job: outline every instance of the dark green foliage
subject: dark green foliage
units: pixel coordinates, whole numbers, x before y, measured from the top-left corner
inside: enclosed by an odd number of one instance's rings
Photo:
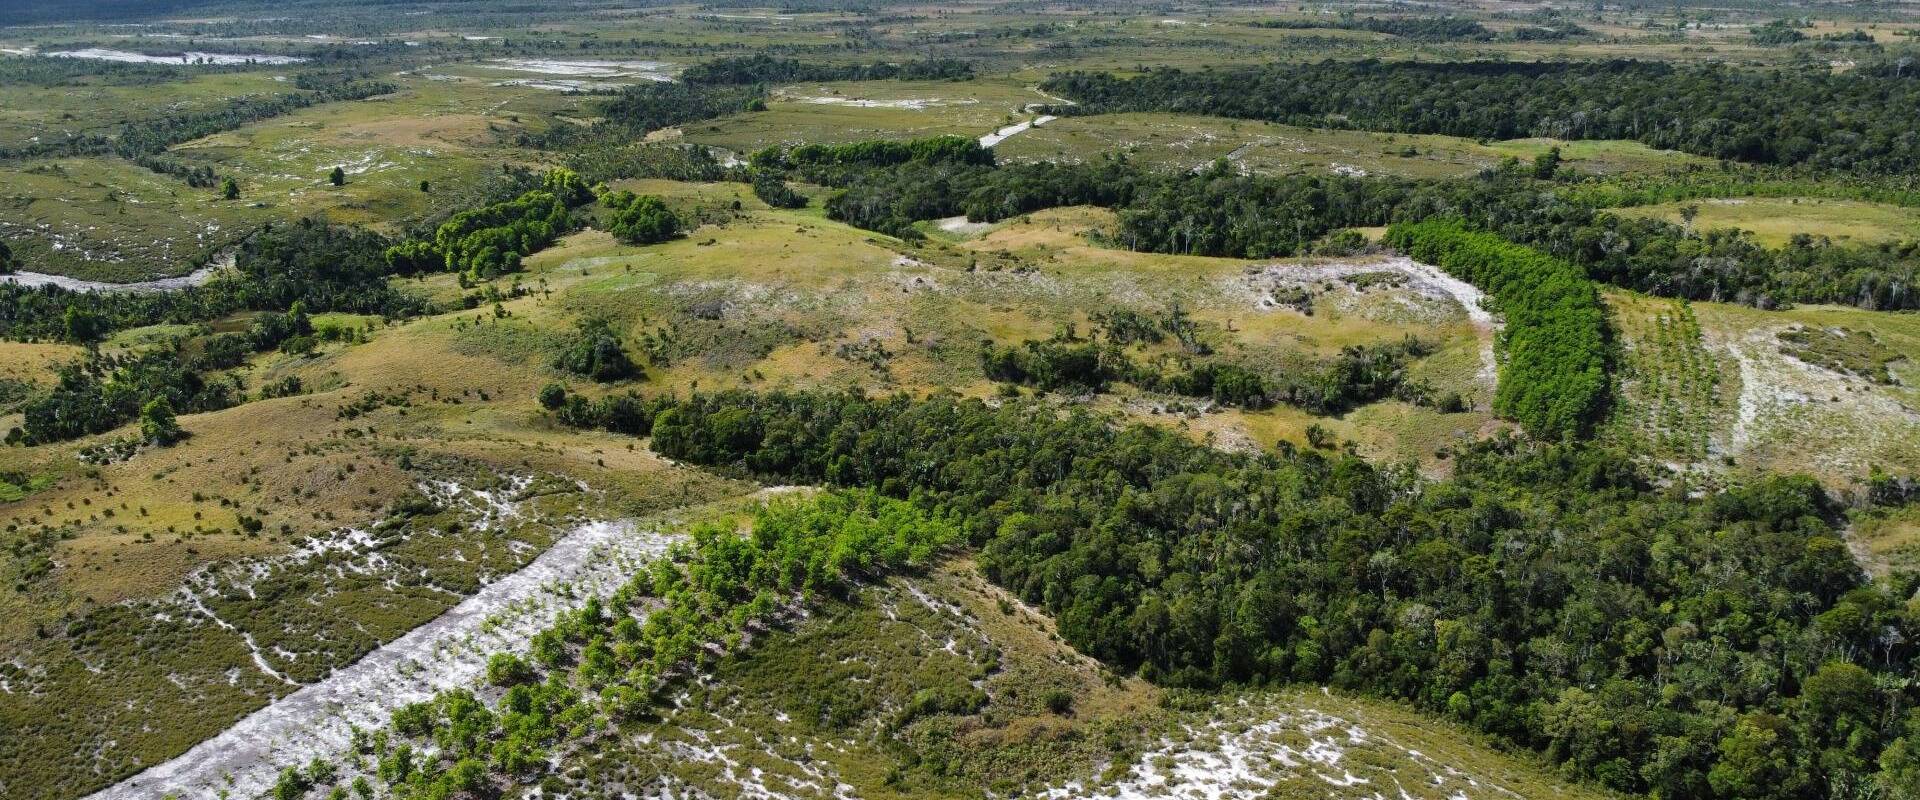
[[[760,85],[736,86],[701,84],[683,81],[663,82],[643,81],[624,89],[614,97],[598,104],[597,111],[598,122],[591,126],[559,122],[536,134],[523,134],[519,144],[550,149],[578,150],[627,145],[653,131],[700,120],[710,119],[740,112],[752,100],[764,98],[765,90]]]
[[[167,446],[175,443],[184,438],[186,434],[180,427],[176,419],[175,411],[165,396],[159,396],[148,402],[141,408],[140,419],[142,439],[149,443]]]
[[[606,321],[595,319],[582,322],[573,341],[555,360],[554,367],[601,382],[619,381],[644,375],[639,367],[628,357],[618,337]],[[547,399],[543,391],[542,402]]]
[[[335,187],[343,186],[346,182],[346,175],[342,166],[335,166],[329,174],[328,182]]]
[[[9,274],[20,268],[20,262],[4,240],[0,240],[0,274]]]
[[[548,383],[539,390],[538,399],[541,406],[548,410],[557,410],[567,402],[568,396],[565,386],[558,383]]]
[[[1349,14],[1344,14],[1336,21],[1310,20],[1272,20],[1253,23],[1255,27],[1291,29],[1329,29],[1365,31],[1424,41],[1466,40],[1471,41],[1491,41],[1494,37],[1492,32],[1475,20],[1448,16],[1438,17],[1404,17],[1382,18],[1374,17],[1356,18]]]
[[[395,91],[395,85],[376,81],[345,81],[297,93],[247,96],[232,99],[222,108],[203,111],[186,111],[133,122],[121,128],[117,136],[109,137],[96,134],[55,138],[9,148],[0,148],[0,160],[42,157],[99,155],[110,154],[144,163],[175,145],[324,103],[358,100]],[[83,66],[89,71],[103,69],[99,65],[89,64]]]
[[[851,65],[834,65],[805,63],[792,59],[780,59],[761,54],[749,56],[725,57],[691,66],[681,76],[682,81],[692,84],[730,85],[881,80],[959,80],[973,78],[974,72],[971,63],[955,59],[934,59],[910,61],[903,63],[882,63]]]
[[[607,223],[609,232],[624,241],[634,244],[652,244],[667,241],[680,234],[683,222],[660,198],[650,195],[639,195],[623,190],[606,195],[602,203],[611,210]]]
[[[1305,682],[1399,698],[1541,752],[1574,774],[1619,790],[1673,797],[1739,797],[1753,788],[1811,798],[1869,779],[1911,696],[1915,619],[1903,602],[1911,580],[1884,587],[1867,584],[1837,535],[1834,506],[1810,478],[1766,477],[1691,499],[1687,482],[1660,489],[1627,457],[1586,445],[1494,440],[1457,453],[1452,478],[1438,483],[1371,467],[1356,457],[1308,451],[1256,457],[1217,452],[1169,432],[1016,401],[993,408],[972,399],[728,393],[685,399],[656,417],[652,443],[662,455],[781,480],[876,487],[959,519],[990,579],[1052,613],[1068,643],[1119,668],[1176,686]]]
[[[1609,390],[1606,316],[1596,288],[1578,267],[1490,234],[1473,232],[1443,221],[1396,225],[1388,231],[1387,241],[1413,258],[1433,264],[1491,294],[1506,322],[1500,338],[1503,354],[1493,406],[1495,412],[1516,421],[1534,435],[1549,438],[1585,435],[1602,418]]]
[[[222,197],[227,200],[237,200],[240,196],[240,188],[236,180],[230,177],[222,179],[220,189]]]
[[[1890,175],[1908,174],[1920,167],[1920,141],[1911,136],[1909,109],[1920,103],[1920,77],[1911,69],[1901,78],[1870,67],[1838,73],[1825,69],[1744,69],[1720,65],[1695,66],[1633,61],[1424,63],[1367,61],[1286,64],[1189,72],[1161,68],[1130,80],[1107,74],[1069,73],[1045,82],[1042,89],[1079,101],[1079,105],[1054,107],[1054,114],[1092,114],[1125,111],[1168,111],[1267,120],[1299,125],[1505,139],[1535,136],[1578,139],[1624,139],[1716,158]]]
[[[777,175],[763,171],[757,171],[752,174],[751,183],[752,189],[756,197],[774,208],[791,209],[804,208],[809,201],[806,197],[793,189]]]
[[[135,419],[145,409],[153,412],[148,416],[160,426],[153,431],[165,435],[175,409],[191,412],[215,410],[233,405],[241,398],[233,384],[204,377],[184,362],[178,349],[161,349],[135,357],[98,356],[60,369],[60,380],[51,391],[26,403],[23,409],[24,442],[34,444],[65,440],[109,431]]]
[[[901,141],[889,140],[872,140],[842,144],[807,144],[791,148],[767,148],[752,155],[753,166],[773,168],[882,167],[904,164],[949,164],[990,166],[995,163],[992,151],[981,146],[976,139],[958,136],[938,136]]]

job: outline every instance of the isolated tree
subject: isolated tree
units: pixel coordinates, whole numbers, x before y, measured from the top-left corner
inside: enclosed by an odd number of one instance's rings
[[[14,272],[19,266],[19,262],[9,247],[4,241],[0,241],[0,274],[6,274]]]
[[[422,193],[430,193],[431,188],[430,186],[430,182],[426,180],[419,181],[419,191]]]
[[[581,324],[579,333],[573,344],[560,354],[555,363],[557,368],[601,382],[616,381],[639,375],[641,371],[628,356],[608,323],[603,320],[589,320]]]
[[[236,180],[231,177],[225,177],[221,184],[221,193],[223,198],[227,200],[235,200],[239,198],[240,194],[240,189]]]
[[[334,187],[343,186],[346,181],[346,175],[342,167],[336,166],[331,172],[329,176],[329,181]]]
[[[567,399],[567,392],[564,386],[558,383],[548,383],[538,392],[538,400],[543,407],[549,410],[555,410],[564,405]]]
[[[151,400],[141,408],[140,421],[143,441],[165,447],[185,438],[186,433],[178,425],[174,408],[166,397],[162,396]]]
[[[66,308],[63,315],[63,326],[66,339],[71,342],[84,344],[98,340],[104,331],[105,323],[95,314],[70,304]]]
[[[648,244],[662,242],[672,238],[680,232],[682,221],[657,197],[646,195],[623,197],[609,202],[615,210],[609,222],[609,231],[624,241],[635,244]]]

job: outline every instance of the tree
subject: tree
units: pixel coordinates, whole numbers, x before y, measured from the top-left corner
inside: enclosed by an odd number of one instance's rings
[[[640,375],[640,370],[626,354],[618,338],[605,320],[589,320],[581,324],[579,333],[573,344],[560,354],[555,363],[555,367],[602,382],[616,381]],[[544,390],[542,396],[543,405],[546,400]]]
[[[419,183],[419,191],[422,193],[430,193],[431,189],[429,180],[421,180]]]
[[[231,177],[227,177],[222,180],[221,190],[222,197],[227,200],[235,200],[239,198],[240,194],[240,189],[236,180]]]
[[[166,397],[162,396],[149,401],[141,410],[140,421],[143,441],[163,446],[167,446],[186,438],[186,433],[178,424],[173,406]]]
[[[104,333],[105,323],[97,314],[71,304],[66,307],[63,317],[63,326],[66,339],[71,342],[84,344],[96,341]]]
[[[609,231],[626,242],[636,244],[648,244],[662,242],[672,238],[680,232],[683,223],[658,197],[621,193],[608,196],[608,203],[614,210],[609,223]]]
[[[342,167],[336,166],[331,172],[329,176],[329,181],[334,187],[343,186],[346,181],[346,175]]]
[[[1720,759],[1709,771],[1708,780],[1713,789],[1722,796],[1757,799],[1798,797],[1800,788],[1805,785],[1805,776],[1794,757],[1798,747],[1787,721],[1762,711],[1744,716],[1719,743]]]
[[[14,272],[19,266],[19,262],[16,257],[8,246],[4,241],[0,241],[0,274],[8,274]]]
[[[548,383],[538,392],[538,399],[543,408],[550,410],[556,410],[565,404],[567,400],[567,391],[561,383]]]
[[[1557,173],[1562,160],[1562,154],[1559,146],[1553,146],[1546,152],[1536,157],[1533,163],[1534,178],[1544,180],[1552,179]]]

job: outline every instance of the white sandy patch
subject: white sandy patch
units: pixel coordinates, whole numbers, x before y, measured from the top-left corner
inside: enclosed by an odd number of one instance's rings
[[[1003,127],[989,134],[981,136],[979,140],[980,146],[984,148],[991,148],[1011,137],[1035,127],[1041,126],[1056,119],[1054,115],[1043,115],[1033,119],[1019,123]]]
[[[607,595],[680,536],[675,533],[638,529],[631,521],[589,522],[573,530],[520,571],[494,581],[447,612],[320,681],[305,687],[256,712],[176,758],[93,795],[94,800],[142,800],[176,793],[181,799],[222,796],[255,797],[271,789],[281,766],[303,764],[313,757],[336,758],[349,748],[352,727],[372,729],[384,726],[395,708],[429,698],[442,689],[476,683],[484,673],[486,659],[495,652],[525,652],[531,635],[551,625],[560,613],[581,606],[587,597]]]
[[[574,60],[517,58],[513,59],[493,59],[485,63],[490,68],[509,71],[578,78],[604,78],[643,77],[653,80],[671,80],[665,73],[673,66],[664,62],[644,61]]]
[[[135,52],[102,48],[88,48],[79,50],[46,52],[42,55],[49,57],[76,58],[131,63],[180,64],[203,64],[228,65],[253,63],[257,64],[284,65],[302,63],[309,60],[303,57],[261,54],[236,54],[189,51],[177,55],[157,56]]]
[[[120,291],[145,292],[173,290],[202,285],[221,270],[234,265],[234,255],[226,254],[208,265],[183,276],[128,283],[117,283],[85,280],[59,275],[22,271],[0,276],[0,283],[9,283],[30,287],[53,286],[72,291],[90,292],[97,291]]]
[[[1250,293],[1256,306],[1262,310],[1272,310],[1280,307],[1272,298],[1270,290],[1275,279],[1299,283],[1313,283],[1365,272],[1396,271],[1411,277],[1410,288],[1428,297],[1446,298],[1457,304],[1468,319],[1480,332],[1482,341],[1480,382],[1491,389],[1498,380],[1494,344],[1498,322],[1484,307],[1485,295],[1479,289],[1446,273],[1438,268],[1403,257],[1391,257],[1382,260],[1325,264],[1279,264],[1267,266],[1244,277],[1237,277],[1226,289],[1245,295]]]
[[[935,221],[935,225],[941,230],[963,236],[973,236],[985,233],[994,227],[996,223],[986,222],[970,222],[964,214]]]

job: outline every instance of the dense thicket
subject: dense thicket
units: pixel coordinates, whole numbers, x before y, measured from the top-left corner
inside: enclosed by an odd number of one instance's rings
[[[1217,360],[1180,361],[1170,364],[1143,364],[1129,355],[1121,342],[1111,338],[1106,343],[1057,337],[1049,340],[1028,340],[1016,345],[983,345],[980,355],[983,371],[990,380],[1030,386],[1044,391],[1099,392],[1113,382],[1126,382],[1153,391],[1211,400],[1225,405],[1257,409],[1287,403],[1318,414],[1340,414],[1357,407],[1391,397],[1422,405],[1433,402],[1431,388],[1407,375],[1408,360],[1428,354],[1427,347],[1413,338],[1399,343],[1347,346],[1336,358],[1291,369],[1253,369],[1241,364]]]
[[[1838,536],[1828,500],[1809,478],[1771,477],[1692,499],[1686,480],[1658,489],[1630,459],[1588,446],[1491,441],[1458,452],[1452,479],[1432,484],[1346,456],[1307,452],[1255,457],[1218,452],[1167,432],[1032,404],[856,396],[726,393],[672,403],[652,420],[653,447],[665,456],[790,481],[873,487],[960,520],[989,578],[1052,613],[1065,640],[1110,664],[1173,686],[1305,682],[1399,698],[1546,754],[1573,773],[1614,788],[1671,798],[1842,797],[1873,786],[1909,792],[1915,769],[1910,736],[1916,620],[1904,602],[1911,579],[1883,587],[1866,583]]]
[[[310,311],[341,311],[399,317],[421,312],[426,306],[420,297],[389,287],[384,253],[390,243],[383,236],[364,230],[303,220],[297,224],[267,227],[241,244],[235,258],[235,268],[198,287],[162,292],[77,292],[50,286],[32,287],[0,283],[0,338],[86,341],[123,329],[161,323],[190,323],[207,321],[241,310],[287,310],[300,301]],[[76,332],[75,320],[85,323]]]
[[[689,67],[680,76],[684,82],[695,84],[734,85],[809,82],[884,80],[959,80],[972,78],[974,74],[972,63],[956,59],[933,59],[908,61],[904,63],[883,63],[838,65],[803,62],[793,59],[781,59],[762,54],[720,58]]]
[[[599,121],[590,126],[557,121],[544,131],[522,135],[519,144],[548,149],[576,150],[594,145],[625,144],[656,130],[745,111],[753,104],[764,102],[765,90],[759,85],[738,86],[668,82],[643,81],[596,105]]]
[[[1489,234],[1470,231],[1445,221],[1395,224],[1387,233],[1387,242],[1414,259],[1437,266],[1487,292],[1506,321],[1499,338],[1502,355],[1493,407],[1497,414],[1517,421],[1533,435],[1551,438],[1583,435],[1602,419],[1608,393],[1606,314],[1595,286],[1579,267]]]
[[[1795,302],[1848,304],[1873,309],[1920,309],[1920,238],[1858,245],[1811,236],[1797,236],[1782,248],[1769,248],[1733,229],[1697,231],[1661,220],[1609,214],[1604,206],[1655,201],[1668,196],[1716,196],[1740,190],[1735,182],[1716,183],[1695,195],[1678,186],[1615,188],[1605,184],[1540,179],[1518,164],[1462,179],[1430,181],[1309,174],[1278,176],[1241,175],[1222,164],[1191,174],[1167,174],[1141,169],[1120,158],[1086,164],[944,165],[909,162],[886,168],[803,171],[810,179],[844,188],[825,203],[830,217],[869,229],[914,239],[913,222],[964,214],[975,221],[993,221],[1048,207],[1086,203],[1116,209],[1119,225],[1104,235],[1116,245],[1142,251],[1251,258],[1284,257],[1311,253],[1325,237],[1347,228],[1452,217],[1579,265],[1597,280],[1659,295],[1768,306]],[[1871,186],[1848,190],[1879,195]],[[1886,189],[1888,200],[1905,196]]]
[[[1543,136],[1567,139],[1631,139],[1656,147],[1734,160],[1893,175],[1910,174],[1920,167],[1920,134],[1910,125],[1911,109],[1920,105],[1920,71],[1835,73],[1825,67],[1750,69],[1628,61],[1548,63],[1536,62],[1391,63],[1369,60],[1195,71],[1157,69],[1130,79],[1104,73],[1070,73],[1049,79],[1042,88],[1077,101],[1078,105],[1054,107],[1053,114],[1092,114],[1125,111],[1168,111],[1268,120],[1306,126],[1440,134],[1491,139]]]
[[[1330,29],[1366,31],[1425,41],[1460,40],[1490,40],[1494,38],[1493,32],[1475,20],[1450,16],[1434,17],[1401,17],[1381,18],[1372,16],[1357,18],[1348,13],[1335,20],[1305,19],[1277,19],[1252,23],[1256,27],[1287,29]]]

